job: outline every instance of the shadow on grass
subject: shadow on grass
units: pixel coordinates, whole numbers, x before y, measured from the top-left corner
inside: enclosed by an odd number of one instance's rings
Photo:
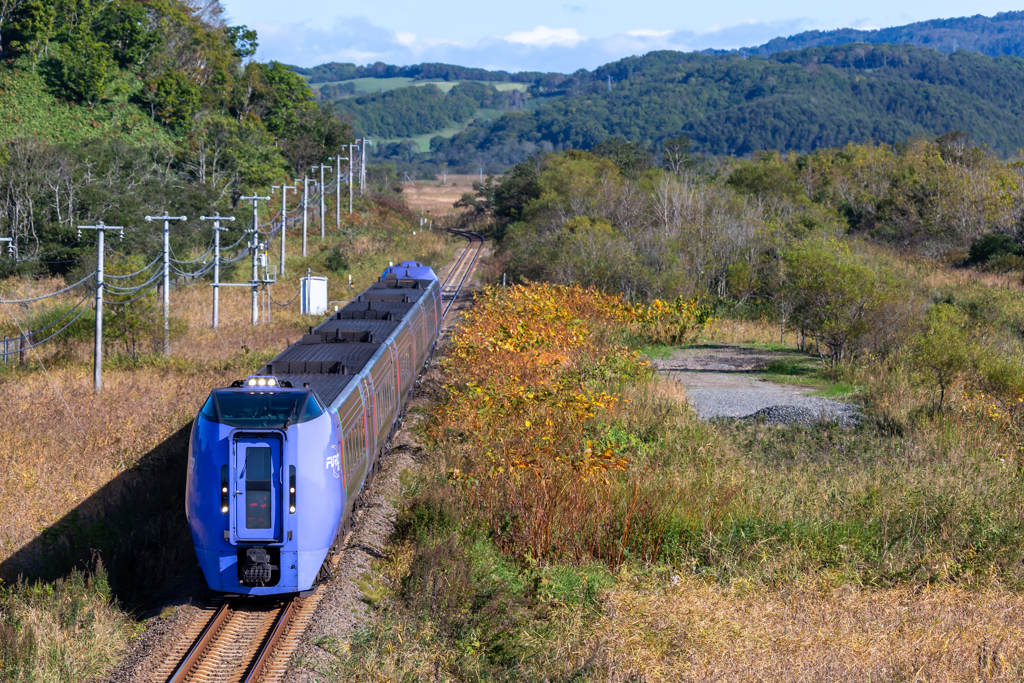
[[[96,555],[107,569],[113,595],[125,609],[139,613],[150,611],[162,600],[186,590],[199,593],[204,587],[186,520],[184,500],[188,442],[192,426],[189,422],[142,457],[135,466],[116,477],[0,564],[0,578],[8,582],[19,580],[48,582],[67,575],[75,568],[84,569],[93,564]]]

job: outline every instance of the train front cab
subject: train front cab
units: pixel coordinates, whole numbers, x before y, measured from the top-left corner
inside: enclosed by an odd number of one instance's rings
[[[210,587],[230,594],[267,595],[308,590],[314,583],[338,526],[330,522],[340,517],[344,490],[340,480],[340,462],[331,456],[338,453],[337,444],[337,415],[317,402],[317,414],[301,422],[276,428],[231,426],[210,419],[211,415],[201,413],[194,425],[190,449],[186,507],[198,561]],[[305,398],[310,392],[287,392]]]

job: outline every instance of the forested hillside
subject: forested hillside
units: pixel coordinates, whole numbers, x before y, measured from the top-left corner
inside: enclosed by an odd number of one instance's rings
[[[861,42],[875,44],[909,44],[936,49],[948,53],[961,49],[993,56],[1008,55],[1024,57],[1024,11],[1000,12],[991,18],[980,15],[946,19],[937,19],[900,26],[874,30],[862,30],[846,28],[829,31],[808,31],[785,38],[778,37],[760,46],[742,49],[743,53],[767,56],[775,52],[804,49],[811,47]]]
[[[743,155],[766,149],[806,151],[853,142],[900,142],[961,130],[1001,154],[1011,154],[1024,145],[1022,94],[1024,90],[1024,61],[1014,57],[992,57],[961,51],[951,55],[917,47],[858,44],[779,53],[767,58],[656,52],[602,66],[559,99],[523,112],[510,112],[489,123],[475,123],[450,138],[436,137],[430,141],[433,162],[458,167],[515,164],[538,149],[589,148],[610,137],[620,137],[658,150],[665,140],[686,134],[697,151],[721,155]]]
[[[440,64],[422,64],[402,67],[380,63],[366,66],[333,63],[296,71],[307,77],[318,97],[351,119],[356,130],[379,141],[374,153],[406,170],[500,171],[538,151],[591,147],[612,136],[636,142],[658,152],[665,140],[688,135],[696,151],[716,155],[743,155],[766,149],[805,151],[852,142],[902,142],[961,130],[1004,157],[1024,146],[1021,107],[1024,11],[996,15],[943,19],[874,31],[842,30],[804,33],[743,50],[694,53],[654,52],[571,74],[490,71]],[[523,92],[499,89],[516,84]]]
[[[331,110],[318,106],[305,79],[281,64],[254,62],[257,34],[244,26],[227,26],[218,0],[110,0],[25,0],[0,4],[2,59],[0,66],[0,214],[5,236],[14,237],[20,269],[61,269],[85,253],[75,237],[77,225],[100,221],[127,226],[124,251],[145,250],[157,235],[141,226],[143,216],[167,211],[193,216],[235,210],[242,195],[265,193],[276,179],[292,176],[334,153],[350,138],[350,127]],[[175,231],[175,244],[187,245],[200,228],[197,221]],[[9,258],[1,267],[15,267]]]

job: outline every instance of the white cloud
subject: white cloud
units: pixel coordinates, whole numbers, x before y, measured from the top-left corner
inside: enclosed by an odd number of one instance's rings
[[[398,32],[375,25],[363,17],[345,17],[328,24],[296,23],[292,24],[268,23],[255,25],[261,42],[258,57],[308,67],[332,61],[368,64],[379,61],[398,65],[434,62],[512,71],[532,70],[570,73],[582,67],[589,69],[632,55],[641,55],[654,50],[692,51],[707,48],[734,48],[759,45],[779,35],[790,35],[805,28],[808,22],[800,20],[767,23],[746,21],[732,26],[717,26],[704,31],[637,29],[600,37],[585,37],[574,28],[553,28],[539,26],[530,31],[523,31],[471,41],[424,37],[410,32]]]
[[[587,39],[580,35],[575,28],[554,29],[541,25],[530,31],[522,31],[514,32],[505,37],[507,42],[540,47],[547,47],[555,45],[571,47]]]
[[[635,30],[626,31],[626,35],[637,37],[661,37],[669,35],[674,32],[671,30],[637,29],[633,29]]]
[[[863,19],[858,21],[857,21],[850,24],[850,28],[867,31],[878,30],[883,27],[867,19]]]

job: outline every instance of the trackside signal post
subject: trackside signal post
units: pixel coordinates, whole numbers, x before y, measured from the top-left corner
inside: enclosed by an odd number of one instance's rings
[[[220,227],[220,221],[234,221],[235,217],[223,217],[218,214],[210,217],[206,216],[200,216],[200,221],[214,220],[214,242],[213,292],[212,303],[212,325],[213,329],[218,329],[219,307],[220,265],[220,232],[228,229]]]
[[[187,216],[169,216],[165,210],[164,216],[146,216],[145,219],[149,222],[156,220],[163,220],[163,307],[164,329],[164,340],[163,351],[164,355],[170,355],[169,294],[169,274],[170,270],[169,257],[169,221],[180,221],[187,220]]]
[[[96,315],[94,345],[94,391],[100,394],[102,387],[102,346],[103,324],[103,298],[104,276],[104,243],[105,231],[110,230],[118,231],[123,239],[123,226],[107,226],[101,221],[93,226],[78,226],[79,236],[81,230],[96,230],[98,238],[97,243],[97,256]]]
[[[251,323],[254,325],[258,324],[259,316],[258,293],[258,287],[259,289],[257,268],[258,264],[258,253],[260,249],[258,214],[258,200],[270,201],[271,197],[254,195],[255,196],[241,197],[240,199],[253,201],[252,238],[249,244],[252,256],[251,301]]]

